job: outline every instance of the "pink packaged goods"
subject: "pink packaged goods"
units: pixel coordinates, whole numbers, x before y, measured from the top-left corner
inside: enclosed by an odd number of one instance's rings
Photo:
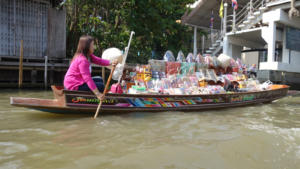
[[[166,62],[166,71],[167,75],[171,75],[178,74],[180,72],[181,64],[182,63],[176,62]]]

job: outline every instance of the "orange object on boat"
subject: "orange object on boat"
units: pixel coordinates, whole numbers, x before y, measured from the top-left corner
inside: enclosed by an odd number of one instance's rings
[[[279,89],[283,88],[287,88],[289,86],[285,85],[278,85],[276,84],[271,86],[271,90]]]

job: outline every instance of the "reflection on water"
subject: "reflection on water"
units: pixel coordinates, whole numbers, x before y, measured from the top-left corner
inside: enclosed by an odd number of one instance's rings
[[[94,121],[90,116],[72,115],[59,115],[9,106],[9,96],[35,97],[42,98],[52,98],[52,92],[34,91],[0,91],[0,168],[114,168],[126,168],[130,169],[149,168],[162,168],[166,169],[181,168],[237,169],[270,168],[290,169],[300,167],[300,96],[288,97],[272,103],[240,108],[187,113],[181,112],[170,112],[149,114],[145,113],[134,113],[123,115],[102,116]]]

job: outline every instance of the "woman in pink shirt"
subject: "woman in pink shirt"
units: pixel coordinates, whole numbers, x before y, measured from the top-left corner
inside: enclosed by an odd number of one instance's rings
[[[96,77],[92,78],[91,75],[91,65],[89,64],[94,63],[103,66],[108,66],[112,64],[118,64],[117,60],[113,61],[111,64],[109,60],[107,60],[99,58],[93,54],[94,50],[94,41],[92,37],[90,36],[82,36],[79,41],[77,49],[75,54],[71,62],[71,64],[65,76],[64,81],[64,87],[69,90],[76,90],[87,91],[91,90],[97,97],[97,98],[101,100],[103,99],[103,94],[100,92],[103,92],[104,88],[104,86],[103,81],[101,77]]]

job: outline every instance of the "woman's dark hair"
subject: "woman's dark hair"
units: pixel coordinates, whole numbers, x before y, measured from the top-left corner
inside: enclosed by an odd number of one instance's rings
[[[90,52],[90,46],[93,41],[94,41],[93,37],[86,35],[84,35],[80,37],[77,48],[75,55],[74,55],[72,60],[79,55],[82,54],[88,59],[89,59],[90,55],[89,50]]]

